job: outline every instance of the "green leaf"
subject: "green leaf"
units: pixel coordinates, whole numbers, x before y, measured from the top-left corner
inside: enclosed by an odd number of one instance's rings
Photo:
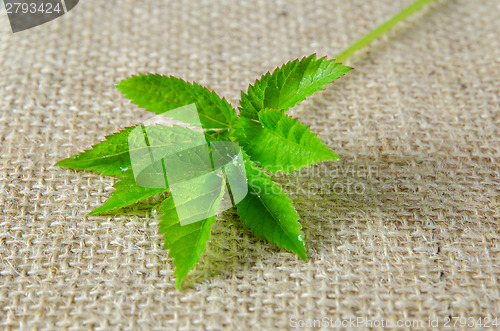
[[[205,145],[206,141],[203,134],[184,127],[155,125],[151,126],[143,127],[142,133],[134,129],[140,130],[141,126],[137,127],[129,127],[115,134],[106,137],[106,140],[92,147],[92,149],[85,151],[66,159],[59,161],[54,165],[71,168],[89,170],[112,176],[121,177],[126,170],[131,166],[131,155],[151,154],[155,154],[157,158],[161,158],[161,153],[167,153],[180,150],[186,146],[191,146],[204,143]],[[144,140],[146,136],[149,145],[141,145],[140,140]]]
[[[176,287],[181,291],[181,284],[184,278],[188,273],[196,264],[205,250],[210,237],[211,228],[216,219],[215,214],[223,196],[225,191],[224,181],[221,177],[215,176],[206,176],[207,186],[212,188],[203,192],[195,191],[190,194],[190,199],[186,199],[179,201],[170,196],[163,202],[160,208],[161,220],[159,224],[159,231],[164,234],[164,247],[169,250],[169,257],[173,258],[175,267]],[[204,209],[200,215],[201,220],[190,224],[182,225],[178,215],[177,209],[182,207],[182,203],[191,204],[195,204],[199,201],[203,201],[203,205],[209,204],[209,208]]]
[[[296,119],[286,115],[283,111],[275,109],[263,109],[258,115],[259,122],[242,116],[235,125],[234,135],[239,143],[255,162],[260,166],[271,172],[283,171],[289,173],[295,170],[300,170],[306,167],[321,161],[330,160],[339,160],[338,156],[326,146],[323,143],[306,125],[302,124]]]
[[[192,116],[197,119],[198,115],[203,128],[228,128],[236,121],[237,117],[236,112],[224,98],[221,99],[216,93],[205,88],[195,83],[192,84],[175,77],[169,77],[156,74],[140,74],[137,76],[133,76],[120,82],[116,87],[128,98],[135,104],[157,114],[169,115],[164,113],[174,109],[192,104],[196,104],[196,109],[192,108],[186,108],[193,112]],[[193,124],[187,117],[177,118]]]
[[[91,149],[60,161],[55,164],[57,166],[94,171],[99,172],[105,175],[121,177],[123,172],[130,166],[130,161],[128,143],[128,136],[135,127],[129,127],[117,133],[107,136],[105,141],[95,145]]]
[[[240,104],[240,111],[241,115],[252,119],[257,119],[259,111],[265,108],[274,108],[287,110],[302,101],[307,97],[318,91],[322,90],[324,86],[332,82],[353,68],[335,62],[335,60],[327,60],[325,57],[317,59],[315,54],[300,60],[295,60],[288,63],[270,73],[265,74],[261,79],[256,81],[254,85],[250,85],[246,93],[242,92]]]
[[[283,191],[278,184],[275,183],[245,155],[245,169],[248,182],[248,192],[245,198],[236,204],[237,210],[241,220],[260,237],[266,238],[271,242],[281,247],[296,253],[305,261],[307,257],[306,249],[303,241],[304,235],[301,230],[301,226],[298,221],[299,217],[292,205],[292,201]]]
[[[128,169],[124,174],[122,178],[113,185],[115,189],[112,193],[110,198],[108,198],[104,204],[90,212],[89,215],[94,215],[103,213],[112,210],[128,206],[135,203],[159,194],[168,190],[168,184],[163,188],[150,188],[137,185],[132,169]]]

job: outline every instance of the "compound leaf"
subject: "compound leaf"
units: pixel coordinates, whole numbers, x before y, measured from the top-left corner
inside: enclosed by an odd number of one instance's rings
[[[106,175],[121,177],[108,200],[89,214],[94,215],[124,207],[169,190],[169,195],[161,204],[159,230],[175,266],[175,286],[180,290],[183,279],[196,264],[205,250],[217,212],[230,206],[224,198],[226,194],[231,194],[241,220],[258,235],[306,260],[307,254],[298,214],[293,207],[292,202],[279,185],[271,180],[258,165],[274,172],[280,171],[291,172],[321,161],[339,159],[307,126],[288,116],[284,112],[352,69],[328,59],[311,56],[288,63],[259,79],[243,93],[240,103],[240,118],[226,100],[215,93],[195,83],[188,83],[178,78],[152,74],[138,74],[122,81],[115,86],[133,103],[149,111],[205,129],[204,133],[179,126],[162,126],[162,117],[150,119],[150,125],[127,128],[110,136],[89,150],[58,162],[58,166],[96,171]],[[242,159],[231,144],[237,141],[246,152]]]
[[[267,108],[259,112],[258,116],[259,122],[242,116],[235,125],[234,135],[237,140],[254,161],[260,166],[271,172],[283,171],[288,173],[296,170],[300,170],[306,167],[321,161],[330,160],[339,160],[338,156],[326,146],[323,143],[306,125],[302,124],[296,119],[289,116],[280,110]]]
[[[168,115],[168,111],[195,103],[196,107],[192,108],[186,107],[183,111],[187,110],[193,112],[192,116],[199,119],[203,128],[228,128],[236,121],[237,117],[236,112],[224,98],[221,99],[216,93],[205,88],[195,83],[192,84],[175,77],[148,73],[130,77],[120,82],[116,86],[122,93],[136,105],[154,113]]]
[[[252,85],[250,85],[246,93],[242,92],[240,103],[240,111],[241,115],[252,119],[258,119],[258,112],[265,108],[275,108],[283,110],[287,110],[302,101],[307,97],[323,89],[325,85],[329,84],[353,68],[335,62],[335,60],[327,60],[326,57],[316,59],[316,54],[292,61],[285,64],[281,67],[276,69],[271,73],[266,74]]]
[[[236,204],[237,210],[241,220],[260,237],[266,238],[271,242],[281,247],[296,253],[305,261],[307,257],[306,249],[303,241],[304,235],[301,230],[301,226],[298,221],[299,217],[292,205],[292,202],[277,183],[275,183],[245,155],[245,169],[248,182],[248,193],[245,198]]]

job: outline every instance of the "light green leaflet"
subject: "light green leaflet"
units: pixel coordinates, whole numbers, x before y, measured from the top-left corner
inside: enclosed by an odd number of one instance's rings
[[[195,83],[192,84],[175,77],[170,77],[154,74],[140,74],[122,81],[116,86],[121,92],[135,104],[157,114],[164,114],[168,116],[168,111],[194,103],[196,107],[201,123],[204,128],[228,128],[236,121],[237,117],[236,113],[227,101],[218,97],[216,93],[209,90]]]
[[[248,88],[247,92],[241,94],[240,109],[241,115],[256,120],[258,117],[258,112],[265,108],[274,108],[282,110],[287,110],[302,101],[307,97],[323,89],[325,85],[330,83],[352,69],[334,61],[323,58],[316,59],[316,55],[314,54],[299,60],[291,61],[271,73],[267,73]]]
[[[168,190],[168,188],[149,188],[137,185],[131,168],[130,170],[125,171],[123,177],[113,185],[115,189],[111,194],[110,198],[106,200],[104,204],[90,212],[89,215],[95,215],[124,207],[151,197]]]
[[[260,166],[269,171],[274,172],[282,171],[288,173],[301,169],[321,161],[332,160],[339,160],[339,157],[319,140],[316,135],[310,131],[309,127],[301,123],[297,120],[287,115],[281,110],[265,108],[258,113],[258,121],[242,117],[236,122],[234,134],[237,140],[248,154],[252,155],[252,159],[257,161]]]
[[[196,264],[205,250],[217,212],[229,183],[231,178],[242,178],[243,187],[247,186],[241,199],[234,202],[241,221],[258,235],[283,248],[295,253],[305,261],[307,257],[304,234],[301,229],[298,216],[288,196],[260,167],[273,172],[292,172],[322,161],[340,159],[309,128],[284,112],[352,69],[331,60],[311,56],[290,62],[261,78],[242,95],[239,117],[226,100],[196,83],[192,84],[177,78],[151,74],[133,76],[120,82],[117,87],[133,103],[154,113],[169,116],[169,112],[175,110],[175,120],[184,119],[189,124],[205,129],[204,134],[177,126],[167,128],[160,125],[142,127],[143,134],[134,135],[131,127],[107,137],[105,141],[96,145],[92,149],[61,161],[57,165],[94,171],[122,178],[115,185],[110,198],[101,206],[92,211],[92,215],[113,211],[170,190],[169,196],[163,201],[160,210],[161,219],[159,228],[175,267],[176,286],[180,289],[183,279]],[[164,171],[158,178],[158,169],[165,171],[169,164],[174,167],[164,153],[184,153],[183,145],[195,141],[197,147],[174,168],[182,174],[174,181],[190,179],[198,182],[181,200],[176,200],[174,186]],[[242,165],[231,155],[217,155],[216,151],[208,148],[213,140],[237,143],[244,151]],[[234,163],[233,167],[215,169],[214,157]],[[196,221],[183,225],[180,212],[188,209]],[[144,139],[148,137],[147,147],[137,150],[129,141]],[[162,181],[164,185],[144,187],[144,178],[154,178],[148,182]],[[236,169],[243,171],[236,176],[229,176]],[[139,161],[135,163],[133,155],[140,155]],[[140,166],[141,170],[139,175],[133,172]],[[194,111],[199,121],[192,120]],[[154,156],[148,162],[148,154]],[[212,167],[204,166],[211,163]]]
[[[134,126],[123,130],[117,133],[107,136],[105,141],[98,144],[94,145],[92,149],[78,154],[72,157],[60,161],[55,164],[56,166],[60,166],[77,169],[81,169],[103,173],[103,175],[122,177],[122,172],[130,167],[130,161],[128,143],[128,137]]]
[[[176,281],[176,286],[180,291],[182,280],[195,265],[199,260],[206,248],[206,245],[210,237],[211,228],[216,219],[213,215],[216,211],[223,196],[225,191],[224,179],[214,176],[205,177],[204,180],[212,182],[206,185],[211,188],[218,187],[222,189],[209,190],[205,192],[197,192],[191,197],[194,201],[202,196],[204,200],[209,202],[208,208],[201,212],[206,214],[201,221],[196,222],[185,225],[181,225],[176,209],[180,207],[178,203],[174,203],[174,199],[170,196],[163,202],[160,209],[161,219],[159,226],[159,231],[164,235],[164,244],[165,248],[169,249],[169,257],[173,258],[176,266],[175,273]]]
[[[259,236],[266,238],[273,243],[296,253],[305,261],[307,257],[304,242],[304,235],[301,230],[301,226],[298,221],[299,217],[292,205],[292,201],[290,199],[277,184],[251,161],[247,157],[245,165],[246,173],[248,180],[248,193],[244,199],[236,205],[238,213],[242,221]]]

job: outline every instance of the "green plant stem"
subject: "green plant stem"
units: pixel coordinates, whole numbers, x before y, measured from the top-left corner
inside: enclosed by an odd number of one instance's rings
[[[367,34],[352,44],[336,57],[336,62],[342,62],[349,58],[354,53],[385,33],[401,21],[405,20],[408,17],[420,9],[425,5],[433,1],[434,0],[418,0],[413,3],[391,18],[371,31]]]

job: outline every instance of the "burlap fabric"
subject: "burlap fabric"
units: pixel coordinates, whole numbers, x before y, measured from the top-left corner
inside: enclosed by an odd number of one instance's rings
[[[493,317],[500,312],[499,228],[500,88],[500,8],[498,0],[468,1],[439,0],[348,61],[356,69],[292,111],[344,159],[340,163],[328,162],[297,174],[277,178],[292,196],[304,227],[309,257],[307,262],[254,236],[242,226],[233,212],[225,213],[216,224],[208,250],[187,280],[185,292],[175,290],[172,264],[163,248],[155,217],[143,206],[134,206],[118,217],[88,217],[88,212],[103,202],[112,190],[113,179],[93,173],[54,167],[54,163],[102,140],[104,136],[152,116],[130,103],[113,87],[116,82],[138,72],[155,72],[197,81],[224,96],[236,107],[240,91],[263,73],[289,60],[313,53],[332,57],[346,46],[409,4],[411,0],[343,1],[122,1],[86,0],[63,17],[39,27],[12,35],[4,9],[0,13],[0,157],[0,329],[57,329],[111,329],[288,329],[314,319],[347,320],[358,317],[376,321],[416,320],[426,322],[438,318],[442,329],[446,317]],[[370,327],[343,323],[349,329]]]

